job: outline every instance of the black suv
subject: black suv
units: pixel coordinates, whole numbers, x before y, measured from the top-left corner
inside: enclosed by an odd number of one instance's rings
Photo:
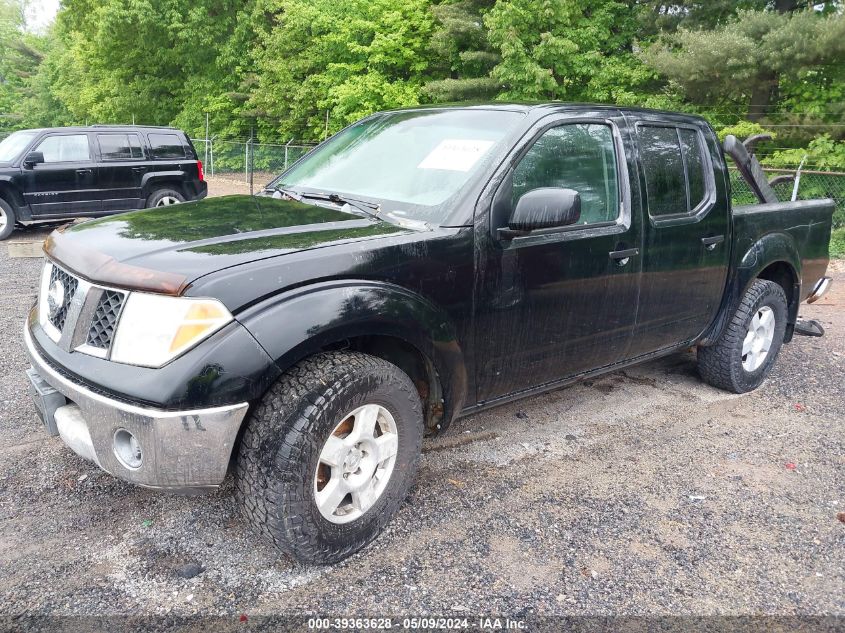
[[[56,220],[107,215],[135,209],[167,205],[204,198],[207,192],[202,165],[191,142],[182,131],[170,128],[131,126],[94,126],[23,130],[13,133],[0,142],[0,240],[8,237],[16,224],[42,220]]]

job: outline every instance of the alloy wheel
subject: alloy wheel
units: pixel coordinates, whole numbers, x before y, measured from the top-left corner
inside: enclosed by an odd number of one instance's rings
[[[752,318],[742,345],[742,362],[744,370],[751,372],[757,370],[763,363],[768,355],[774,338],[775,326],[775,313],[769,306],[762,306],[756,312]]]
[[[398,432],[395,420],[386,408],[376,404],[366,404],[345,415],[326,441],[320,453],[314,480],[314,497],[321,515],[330,522],[340,524],[349,522],[359,518],[374,506],[385,490],[392,474],[398,451]]]

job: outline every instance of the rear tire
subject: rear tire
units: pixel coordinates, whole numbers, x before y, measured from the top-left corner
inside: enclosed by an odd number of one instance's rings
[[[167,188],[162,188],[154,191],[147,199],[147,208],[159,207],[164,206],[168,206],[185,202],[185,198],[183,194],[175,189]]]
[[[0,197],[0,240],[4,240],[9,237],[15,228],[16,216],[14,208],[7,202]]]
[[[758,387],[768,375],[782,346],[787,322],[787,302],[783,287],[771,281],[756,279],[749,288],[731,320],[714,345],[698,348],[697,353],[699,375],[710,385],[736,393],[746,393]]]
[[[369,544],[396,513],[411,487],[419,461],[424,420],[419,396],[410,378],[390,362],[357,352],[329,352],[306,359],[289,370],[274,384],[251,414],[239,446],[235,476],[236,496],[245,516],[278,548],[303,563],[324,564],[338,562]]]

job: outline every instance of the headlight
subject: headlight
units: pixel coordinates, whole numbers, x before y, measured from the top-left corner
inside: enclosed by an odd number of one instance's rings
[[[131,292],[128,297],[120,317],[111,353],[111,361],[149,367],[160,367],[209,336],[231,321],[233,317],[218,300],[174,297],[135,292]]]

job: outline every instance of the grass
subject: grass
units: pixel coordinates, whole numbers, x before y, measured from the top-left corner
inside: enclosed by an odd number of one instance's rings
[[[840,227],[833,230],[830,245],[830,258],[845,258],[845,227]]]

